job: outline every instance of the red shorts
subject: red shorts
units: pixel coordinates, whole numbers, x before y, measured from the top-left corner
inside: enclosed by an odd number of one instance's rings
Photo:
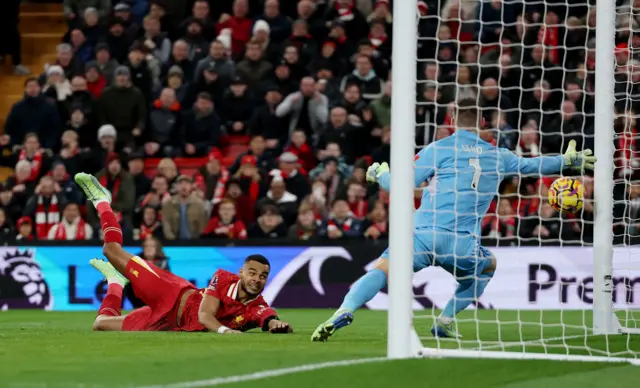
[[[129,280],[136,296],[145,302],[146,306],[136,310],[125,316],[122,330],[127,331],[163,331],[174,330],[177,326],[177,311],[179,307],[181,295],[188,289],[197,289],[194,285],[184,279],[157,267],[137,257],[133,257],[128,263],[126,269],[126,276]]]

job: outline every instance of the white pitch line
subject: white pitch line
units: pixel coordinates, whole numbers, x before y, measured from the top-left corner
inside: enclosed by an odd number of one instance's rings
[[[277,369],[267,370],[246,374],[223,377],[201,380],[160,385],[144,386],[140,386],[136,388],[194,388],[216,386],[226,384],[244,382],[264,379],[274,377],[312,371],[329,368],[374,363],[388,361],[389,359],[385,357],[378,357],[374,358],[368,358],[347,360],[326,362],[314,364],[306,364],[292,367]]]

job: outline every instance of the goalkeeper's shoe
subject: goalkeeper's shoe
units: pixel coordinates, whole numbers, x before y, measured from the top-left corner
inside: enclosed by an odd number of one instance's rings
[[[99,271],[106,279],[108,284],[114,283],[119,284],[124,288],[130,281],[114,268],[113,265],[103,260],[97,259],[95,258],[90,260],[90,265]]]
[[[461,339],[463,337],[457,333],[452,327],[451,323],[447,324],[437,321],[432,328],[431,332],[434,337],[445,338]]]
[[[575,140],[571,140],[564,155],[564,160],[567,167],[573,168],[581,170],[584,169],[589,170],[593,170],[597,161],[597,159],[593,154],[592,150],[588,149],[581,151],[576,151],[576,144]]]
[[[111,203],[112,197],[110,192],[100,184],[100,182],[93,176],[89,174],[83,173],[77,173],[74,178],[74,179],[77,184],[82,190],[86,196],[88,200],[92,202],[95,205],[100,202],[106,202]]]
[[[324,342],[328,340],[338,329],[342,328],[351,324],[353,320],[353,315],[351,311],[344,309],[337,311],[330,319],[318,326],[312,335],[311,340],[315,342]]]

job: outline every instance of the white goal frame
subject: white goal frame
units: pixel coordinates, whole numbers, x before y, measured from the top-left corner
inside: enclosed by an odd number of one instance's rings
[[[395,173],[391,175],[392,198],[390,204],[390,230],[389,243],[391,256],[388,282],[389,298],[388,323],[388,358],[395,359],[418,357],[433,357],[550,360],[629,363],[640,365],[639,359],[596,356],[479,350],[445,349],[424,347],[413,327],[412,288],[414,185],[413,173],[403,173],[413,170],[415,140],[417,27],[417,0],[394,1],[392,72],[393,85],[392,95],[391,126],[395,135],[391,144],[391,164]],[[613,216],[613,196],[614,148],[613,144],[614,100],[614,63],[611,57],[615,47],[615,32],[616,0],[598,0],[596,6],[596,61],[598,65],[595,81],[596,91],[595,104],[595,153],[598,159],[595,170],[595,189],[594,194],[596,202],[594,232],[594,272],[593,335],[613,335],[627,333],[640,334],[640,329],[628,329],[623,327],[613,311],[612,282],[613,238],[612,232]]]

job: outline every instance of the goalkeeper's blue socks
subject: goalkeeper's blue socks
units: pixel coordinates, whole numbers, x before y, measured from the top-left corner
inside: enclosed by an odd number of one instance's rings
[[[439,319],[442,324],[450,324],[456,315],[467,307],[482,295],[487,285],[488,285],[494,274],[493,272],[489,273],[483,273],[472,279],[461,280],[453,297],[449,301],[444,308]]]
[[[385,287],[387,281],[387,277],[384,271],[376,268],[370,271],[363,276],[355,283],[353,285],[345,297],[339,310],[348,310],[352,313],[370,300],[381,290]]]

